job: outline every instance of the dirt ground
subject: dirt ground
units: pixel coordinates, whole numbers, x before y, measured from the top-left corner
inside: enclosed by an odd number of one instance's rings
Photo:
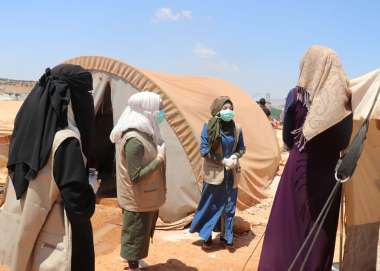
[[[201,249],[201,243],[197,234],[190,234],[187,229],[174,231],[163,231],[157,230],[150,247],[149,256],[144,260],[143,264],[149,265],[142,270],[151,271],[253,271],[257,269],[262,243],[262,239],[272,204],[274,195],[279,182],[280,176],[276,176],[266,192],[268,197],[259,204],[247,210],[237,213],[238,220],[242,220],[248,222],[251,226],[250,232],[235,236],[235,244],[236,250],[231,252],[223,248],[218,241],[218,236],[214,235],[215,239],[211,250],[206,252]],[[96,258],[96,271],[123,270],[128,270],[127,265],[119,258],[120,245],[121,212],[119,208],[111,207],[113,201],[103,201],[103,205],[97,205],[95,214],[92,220],[94,231],[94,238]],[[339,262],[339,238],[336,247],[335,262]],[[283,161],[287,160],[287,154],[283,152]],[[0,267],[0,271],[7,271],[7,269]],[[279,173],[283,172],[281,167]]]
[[[267,190],[268,196],[262,203],[250,209],[243,212],[238,212],[237,216],[251,225],[251,230],[235,237],[236,251],[230,252],[221,246],[216,235],[211,251],[205,252],[201,249],[201,243],[197,234],[190,234],[187,229],[174,231],[156,231],[150,248],[149,255],[143,262],[150,266],[143,270],[152,271],[216,271],[241,270],[247,261],[255,247],[258,246],[248,263],[245,270],[256,270],[258,259],[260,252],[260,241],[263,234],[273,198],[274,193],[278,183],[279,176]],[[108,205],[114,205],[112,201],[103,201],[101,206],[99,203],[96,207],[96,212],[92,219],[94,234],[94,240],[96,259],[96,271],[123,270],[128,270],[126,263],[122,262],[119,256],[120,251],[121,219],[121,212],[119,208],[111,207]],[[0,271],[9,271],[5,268],[0,266]]]
[[[187,229],[178,231],[156,231],[150,249],[149,256],[143,261],[150,266],[143,270],[152,271],[238,271],[242,270],[249,271],[257,270],[257,267],[261,249],[263,235],[269,215],[275,192],[277,188],[280,177],[276,176],[274,180],[266,192],[268,196],[263,202],[249,209],[242,212],[238,212],[237,216],[251,225],[251,230],[243,234],[235,236],[234,243],[236,250],[231,252],[222,247],[216,234],[213,237],[215,238],[212,249],[206,252],[201,249],[201,243],[197,234],[190,234]],[[98,206],[96,215],[93,220],[95,230],[94,230],[96,261],[96,270],[102,271],[115,270],[128,270],[127,264],[122,262],[119,257],[120,249],[120,232],[121,212],[113,208],[102,206]],[[287,161],[287,153],[282,153],[283,162]],[[281,134],[278,129],[276,133],[280,143],[281,141]],[[283,172],[281,166],[279,173]]]
[[[187,229],[176,231],[156,231],[150,249],[149,255],[144,261],[150,266],[143,270],[154,271],[233,271],[242,270],[255,247],[257,247],[247,265],[245,270],[256,270],[261,247],[261,238],[264,231],[274,194],[279,178],[276,178],[268,190],[269,197],[260,204],[250,209],[243,212],[238,212],[238,216],[250,223],[252,227],[251,231],[241,235],[235,236],[235,242],[236,250],[231,252],[223,248],[219,243],[218,238],[215,239],[212,249],[208,252],[203,251],[197,234],[190,234]],[[121,213],[117,209],[110,207],[98,205],[96,214],[93,220],[94,226],[94,234],[96,258],[96,270],[102,271],[115,270],[127,270],[127,265],[120,260],[119,254]]]
[[[143,262],[150,266],[143,269],[149,271],[240,271],[243,267],[254,249],[257,246],[256,250],[249,261],[245,270],[256,270],[261,248],[261,240],[269,214],[272,201],[279,179],[277,176],[268,190],[268,198],[261,203],[252,208],[242,212],[237,212],[238,219],[247,222],[251,225],[251,230],[243,234],[235,236],[235,241],[236,251],[230,252],[222,247],[219,243],[219,239],[214,235],[215,240],[212,249],[205,253],[201,248],[201,243],[197,234],[190,234],[187,230],[165,231],[157,230],[150,248],[149,255]],[[106,205],[114,205],[112,201],[103,201],[103,205],[98,204],[96,207],[96,212],[92,219],[96,259],[96,271],[123,270],[128,270],[126,263],[122,262],[119,256],[120,250],[120,244],[121,212],[119,208],[111,207]],[[9,271],[5,268],[0,266],[0,271]]]
[[[208,252],[203,251],[197,234],[190,234],[188,230],[166,231],[156,231],[150,249],[149,256],[143,261],[150,266],[144,270],[150,271],[237,271],[242,269],[254,248],[259,245],[247,265],[246,270],[256,270],[260,252],[261,244],[259,241],[263,234],[273,198],[274,193],[278,183],[277,177],[268,190],[269,197],[260,204],[250,209],[243,212],[238,212],[237,216],[250,223],[252,227],[251,231],[241,235],[235,236],[235,241],[236,251],[230,252],[222,247],[219,243],[218,238],[214,241],[212,249]],[[120,209],[103,205],[97,205],[95,214],[92,220],[94,231],[94,238],[96,258],[96,271],[123,270],[128,270],[127,264],[122,262],[119,256],[120,248],[120,239],[121,213]],[[0,267],[0,271],[7,271],[7,269]]]

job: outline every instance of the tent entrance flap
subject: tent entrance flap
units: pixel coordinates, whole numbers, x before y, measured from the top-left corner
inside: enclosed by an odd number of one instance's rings
[[[102,182],[97,195],[101,197],[116,197],[116,184],[115,161],[115,145],[110,141],[109,136],[113,128],[113,110],[111,98],[111,86],[109,82],[106,83],[103,95],[96,112],[95,121],[95,125],[96,133],[94,143],[94,151],[95,155],[94,162],[95,166],[98,170],[100,178]]]

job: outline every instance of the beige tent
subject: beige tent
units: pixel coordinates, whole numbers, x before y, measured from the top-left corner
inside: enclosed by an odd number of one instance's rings
[[[371,117],[370,125],[367,137],[364,146],[363,153],[359,161],[357,169],[353,177],[352,182],[348,182],[345,186],[347,200],[347,212],[348,218],[347,223],[350,225],[357,225],[370,223],[380,221],[380,139],[380,132],[376,127],[375,119],[380,119],[380,99],[378,99]],[[374,102],[376,94],[380,87],[380,69],[350,81],[350,87],[353,93],[352,101],[354,113],[354,134],[363,122],[369,112],[371,106]]]
[[[380,99],[377,99],[376,105],[372,114],[366,141],[354,175],[351,180],[344,185],[346,208],[346,232],[347,236],[345,250],[343,270],[378,270],[375,268],[377,255],[376,254],[378,243],[380,216],[380,131],[376,124],[376,120],[380,120]],[[354,135],[368,114],[373,103],[377,92],[380,88],[380,69],[379,69],[350,81],[350,88],[352,92],[352,104],[354,112]]]
[[[10,136],[13,130],[14,119],[22,103],[23,102],[17,101],[0,101],[0,188],[5,184],[7,172],[6,167],[8,151]]]
[[[4,140],[10,136],[13,130],[14,119],[22,103],[21,101],[10,101],[6,100],[8,101],[0,101],[0,138],[4,138],[1,140]]]
[[[189,76],[177,76],[142,70],[116,60],[103,57],[86,56],[76,58],[66,61],[66,63],[78,64],[91,71],[94,79],[94,97],[97,116],[97,150],[100,175],[104,180],[105,194],[110,183],[114,182],[114,150],[108,139],[110,130],[125,108],[130,95],[139,91],[152,91],[160,94],[163,100],[164,108],[167,114],[167,122],[162,125],[164,138],[168,146],[168,168],[167,172],[168,190],[167,201],[160,211],[160,218],[168,224],[184,218],[193,213],[200,197],[201,159],[199,152],[199,143],[200,133],[203,125],[210,117],[210,105],[213,99],[221,95],[228,95],[234,101],[237,113],[237,120],[243,128],[244,135],[247,152],[241,162],[243,170],[239,190],[238,206],[242,209],[249,207],[260,201],[264,196],[264,190],[270,183],[274,176],[279,164],[279,149],[273,129],[262,111],[251,97],[235,86],[225,81],[213,78]]]

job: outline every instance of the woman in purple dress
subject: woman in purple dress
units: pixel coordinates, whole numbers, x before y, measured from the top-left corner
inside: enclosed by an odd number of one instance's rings
[[[280,271],[288,269],[318,216],[330,193],[335,183],[334,170],[342,150],[348,145],[352,130],[352,114],[348,107],[350,97],[346,77],[343,71],[338,57],[333,50],[319,46],[312,46],[301,60],[299,81],[297,86],[289,92],[286,102],[283,135],[283,139],[290,151],[289,159],[278,187],[267,226],[259,266],[259,271]],[[339,212],[340,191],[335,198],[329,213],[317,238],[304,270],[313,271],[331,270]],[[307,248],[300,256],[292,270],[299,270],[306,255]]]

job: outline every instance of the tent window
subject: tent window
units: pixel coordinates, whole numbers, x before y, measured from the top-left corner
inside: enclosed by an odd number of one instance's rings
[[[98,196],[103,197],[115,197],[116,195],[115,149],[115,145],[110,141],[109,136],[113,128],[113,111],[111,97],[111,86],[109,81],[105,88],[103,97],[96,113],[95,120],[95,126],[96,132],[94,145],[95,149],[95,159],[96,167],[99,172],[99,178],[103,181],[98,192]]]

